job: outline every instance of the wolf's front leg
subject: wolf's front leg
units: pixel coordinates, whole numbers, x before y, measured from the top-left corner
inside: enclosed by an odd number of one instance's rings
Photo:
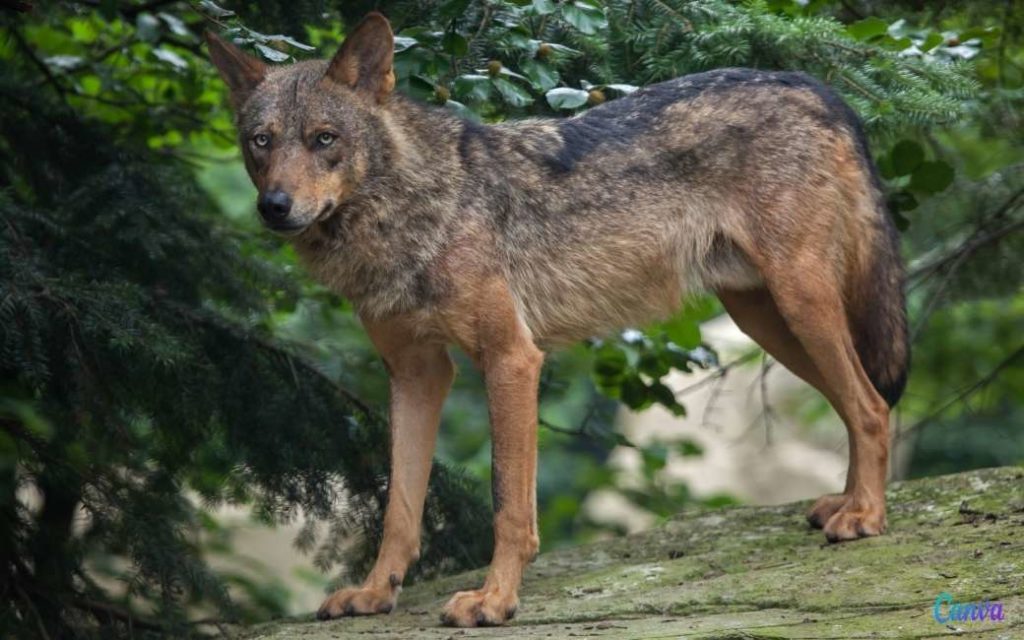
[[[391,467],[387,507],[385,512],[383,538],[375,565],[361,586],[338,590],[327,598],[318,611],[317,618],[326,619],[349,615],[361,615],[390,612],[395,604],[408,565],[419,557],[420,545],[420,525],[442,406],[454,376],[454,368],[444,344],[418,344],[409,326],[402,321],[392,320],[380,323],[367,323],[367,332],[383,359],[390,375],[390,413]]]
[[[539,544],[536,521],[537,395],[543,355],[534,345],[518,318],[495,332],[481,335],[481,352],[477,358],[485,376],[492,426],[492,489],[494,510],[495,550],[489,572],[481,589],[456,593],[449,601],[442,612],[442,623],[463,627],[500,625],[513,616],[518,604],[518,591],[524,567],[536,555]]]

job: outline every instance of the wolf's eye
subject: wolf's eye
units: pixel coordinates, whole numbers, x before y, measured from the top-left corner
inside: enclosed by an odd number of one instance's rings
[[[327,132],[323,132],[318,134],[316,140],[318,146],[323,147],[329,146],[337,138],[334,134]]]
[[[266,134],[256,134],[253,138],[253,143],[258,147],[262,148],[267,146],[270,142],[270,136]]]

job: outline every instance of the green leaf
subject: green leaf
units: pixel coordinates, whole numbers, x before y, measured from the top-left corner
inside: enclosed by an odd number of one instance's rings
[[[606,378],[613,378],[621,376],[628,363],[627,355],[617,346],[611,342],[606,342],[599,347],[595,352],[595,357],[594,370],[597,375]]]
[[[175,52],[169,49],[161,47],[153,50],[153,55],[162,61],[167,63],[179,69],[184,69],[188,68],[188,63],[184,58]]]
[[[646,384],[636,375],[631,375],[623,379],[620,388],[620,400],[630,408],[636,410],[641,410],[650,406],[652,402],[649,396]]]
[[[394,36],[394,52],[397,53],[402,52],[420,43],[416,38],[405,36]]]
[[[146,42],[155,42],[159,37],[159,33],[161,29],[160,21],[156,17],[149,13],[140,13],[136,18],[136,34],[139,39]]]
[[[199,7],[205,11],[209,15],[215,18],[221,18],[233,16],[234,12],[221,7],[211,0],[201,0],[199,3]]]
[[[692,440],[686,439],[678,443],[678,452],[684,457],[691,457],[703,455],[703,448]]]
[[[547,15],[554,12],[556,10],[557,6],[554,0],[533,0],[532,5],[532,11],[538,15]]]
[[[290,57],[289,55],[276,49],[260,43],[254,43],[255,47],[263,57],[273,62],[282,62],[287,61]]]
[[[550,106],[556,109],[576,109],[586,104],[588,97],[588,93],[582,90],[565,87],[559,87],[546,92],[545,96]]]
[[[875,163],[882,177],[887,180],[891,180],[898,177],[893,168],[891,153],[885,153],[876,158]]]
[[[941,33],[935,32],[931,32],[923,41],[919,48],[926,53],[931,51],[945,42],[945,38]]]
[[[685,409],[677,400],[674,391],[663,383],[659,381],[654,381],[648,388],[649,394],[653,399],[663,406],[671,411],[674,415],[681,416],[685,415]]]
[[[891,213],[895,225],[899,231],[904,232],[909,228],[910,224],[910,220],[906,217],[902,215],[899,211],[893,210]]]
[[[527,59],[522,62],[521,68],[525,75],[538,90],[543,91],[547,91],[555,87],[559,81],[559,75],[556,70],[546,63],[531,59]]]
[[[687,348],[695,347],[701,344],[701,337],[699,323],[694,319],[689,317],[685,313],[676,315],[676,316],[660,325],[661,329],[672,342],[682,347]]]
[[[636,91],[639,87],[634,85],[617,83],[615,84],[611,84],[605,85],[606,87],[622,93],[627,95],[632,93]]]
[[[173,33],[179,36],[190,38],[193,36],[183,21],[176,16],[165,12],[161,12],[157,14],[168,26]]]
[[[490,77],[484,75],[472,74],[465,74],[457,77],[454,82],[454,89],[455,95],[462,99],[474,102],[482,102],[489,99],[491,92],[491,88]]]
[[[847,33],[852,37],[858,40],[869,40],[876,37],[887,34],[889,25],[886,21],[880,18],[872,16],[851,24],[847,28]]]
[[[479,116],[470,109],[463,103],[449,99],[445,102],[445,106],[462,118],[476,121],[479,120]]]
[[[449,0],[444,3],[436,10],[439,17],[443,20],[455,20],[463,15],[469,5],[470,0]]]
[[[900,190],[892,194],[889,198],[887,203],[890,210],[895,213],[912,210],[918,207],[919,203],[913,194],[905,190]]]
[[[492,82],[507,103],[515,107],[524,107],[530,104],[534,101],[533,97],[524,89],[513,83],[503,78],[493,78]]]
[[[465,37],[453,31],[446,34],[442,40],[442,49],[448,53],[457,56],[462,56],[466,54],[468,50],[468,42]]]
[[[579,31],[587,35],[592,35],[607,27],[607,20],[602,9],[583,2],[576,2],[562,5],[562,15],[565,20]]]
[[[955,173],[953,168],[948,163],[941,161],[927,161],[917,167],[911,175],[910,187],[915,190],[927,193],[938,193],[947,188],[953,181]]]
[[[642,456],[645,469],[649,472],[659,471],[667,465],[668,449],[664,444],[656,443],[647,447],[641,449]]]
[[[652,378],[660,378],[668,373],[671,369],[671,365],[667,358],[662,358],[658,351],[647,351],[640,356],[637,366],[640,372]]]
[[[561,44],[552,42],[548,42],[547,44],[551,49],[557,53],[568,56],[576,56],[581,54],[581,51]]]
[[[309,45],[296,40],[289,36],[281,34],[266,35],[260,34],[262,42],[282,42],[304,51],[314,51],[315,47]],[[249,31],[254,34],[254,32]]]
[[[892,161],[891,169],[895,177],[908,175],[921,165],[924,159],[924,149],[917,143],[910,140],[902,140],[894,146],[891,153]]]

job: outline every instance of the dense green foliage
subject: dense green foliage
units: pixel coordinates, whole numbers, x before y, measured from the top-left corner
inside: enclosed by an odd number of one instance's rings
[[[1020,107],[1024,92],[1024,10],[1020,2],[916,3],[683,0],[506,0],[211,2],[105,0],[100,2],[37,2],[30,13],[0,5],[0,521],[0,633],[42,637],[105,636],[150,632],[180,636],[207,629],[187,622],[198,617],[245,621],[276,613],[281,602],[251,582],[243,600],[227,598],[232,576],[210,571],[202,557],[217,529],[207,510],[223,502],[247,505],[269,523],[309,519],[297,543],[326,569],[339,563],[356,579],[372,556],[386,481],[385,376],[345,302],[305,279],[288,248],[261,233],[252,216],[252,192],[239,168],[223,87],[205,58],[199,35],[204,28],[219,30],[273,63],[333,53],[347,26],[374,7],[390,16],[398,33],[396,63],[401,91],[485,122],[532,115],[561,117],[628,93],[633,87],[689,72],[732,65],[805,70],[832,84],[866,120],[909,256],[915,367],[901,413],[901,438],[916,438],[911,473],[926,474],[1024,458],[1024,435],[1012,429],[1024,411],[1024,309],[1020,263],[1024,251],[1024,143]],[[541,391],[540,524],[545,545],[582,539],[597,528],[579,514],[583,496],[616,480],[603,461],[615,445],[633,446],[613,430],[616,407],[686,409],[661,378],[670,371],[722,366],[698,325],[722,310],[706,297],[660,325],[579,346],[549,359]],[[478,375],[465,363],[447,410],[417,571],[428,573],[482,564],[489,553],[487,412]],[[671,514],[691,499],[683,485],[660,482],[657,474],[669,455],[700,455],[694,444],[643,447],[644,483],[626,491],[635,503],[659,515]],[[355,536],[357,548],[338,547]]]

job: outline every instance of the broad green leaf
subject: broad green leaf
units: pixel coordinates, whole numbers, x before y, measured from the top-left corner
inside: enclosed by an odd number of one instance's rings
[[[404,36],[394,36],[394,50],[396,53],[404,51],[420,43],[416,38]]]
[[[877,17],[871,16],[847,26],[847,33],[854,38],[860,40],[868,40],[888,33],[889,23]]]
[[[581,54],[581,51],[578,50],[559,43],[547,42],[546,44],[554,51],[560,54],[571,56],[576,56]]]
[[[534,99],[526,90],[507,80],[499,77],[500,78],[493,78],[492,82],[507,103],[515,107],[524,107],[532,103]]]
[[[304,51],[314,51],[315,47],[302,43],[287,35],[279,34],[267,35],[261,34],[263,42],[282,42]]]
[[[645,469],[649,471],[659,471],[667,465],[668,449],[664,444],[657,443],[643,448],[642,447],[641,451]]]
[[[703,448],[693,440],[685,439],[678,443],[677,449],[683,457],[691,457],[703,455]]]
[[[554,12],[556,10],[557,6],[554,0],[533,0],[532,7],[533,12],[539,15],[547,15]]]
[[[947,188],[953,181],[955,173],[953,168],[948,163],[941,161],[926,161],[916,168],[911,175],[910,187],[915,190],[930,193],[938,193]]]
[[[671,341],[681,347],[690,348],[698,346],[701,342],[701,336],[699,324],[695,319],[688,317],[685,313],[678,315],[670,320],[663,323],[660,327]]]
[[[892,159],[891,169],[894,176],[902,176],[911,174],[924,160],[924,150],[918,143],[910,140],[902,140],[894,146],[891,153]]]
[[[617,83],[618,84],[611,84],[605,85],[606,87],[622,93],[627,95],[632,93],[636,91],[639,87],[634,85]]]
[[[652,378],[660,378],[668,373],[671,369],[671,364],[667,358],[663,358],[659,352],[655,351],[648,351],[640,355],[638,363],[638,368],[640,372]]]
[[[188,65],[187,61],[179,54],[169,49],[161,47],[153,50],[153,55],[162,61],[167,63],[179,69],[186,69]]]
[[[653,402],[648,391],[647,385],[636,375],[630,375],[623,379],[620,388],[620,399],[630,408],[636,410],[644,409],[650,406]]]
[[[576,109],[586,104],[588,97],[588,93],[582,90],[565,87],[559,87],[546,92],[545,96],[550,106],[556,109]]]
[[[523,72],[533,85],[541,91],[548,91],[557,85],[559,81],[559,75],[557,71],[549,65],[543,62],[532,59],[526,59],[521,65]]]
[[[147,42],[155,42],[159,37],[161,26],[160,22],[156,17],[149,13],[143,12],[136,17],[136,35],[138,39]]]
[[[491,91],[490,77],[484,75],[470,74],[466,74],[457,77],[454,82],[454,91],[456,96],[464,100],[480,102],[485,101],[489,98]]]
[[[444,103],[446,107],[461,117],[467,119],[477,121],[479,120],[479,116],[464,104],[460,102],[452,100],[448,100]]]
[[[212,17],[219,18],[229,17],[234,15],[234,11],[227,10],[221,7],[211,0],[202,0],[198,3],[199,7]]]
[[[282,62],[287,61],[290,57],[288,54],[263,44],[256,42],[254,45],[261,55],[272,62]]]
[[[940,33],[936,32],[932,32],[925,38],[919,48],[925,52],[929,52],[945,42],[944,36]]]
[[[600,8],[581,2],[575,2],[562,5],[562,15],[565,20],[574,27],[581,32],[588,35],[592,35],[607,27],[607,20],[603,12]]]
[[[442,40],[442,49],[448,53],[457,56],[462,56],[466,54],[468,50],[468,43],[466,38],[456,32],[453,31],[446,34]]]
[[[612,378],[620,376],[628,365],[628,360],[626,354],[617,346],[611,342],[606,342],[595,351],[594,371],[597,375],[607,378]]]
[[[165,22],[173,33],[179,36],[191,38],[192,34],[182,20],[176,16],[165,12],[161,12],[156,15]]]
[[[441,5],[436,11],[438,16],[443,20],[454,20],[463,16],[471,0],[449,0]]]

